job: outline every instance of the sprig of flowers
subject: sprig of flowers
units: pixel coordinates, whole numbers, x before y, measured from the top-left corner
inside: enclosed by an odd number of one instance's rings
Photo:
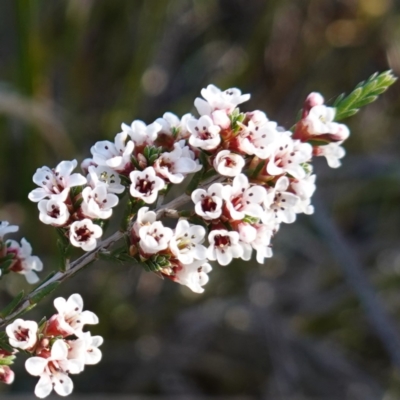
[[[36,171],[32,179],[38,187],[30,192],[29,199],[38,204],[39,220],[57,229],[62,263],[60,272],[43,283],[24,299],[23,292],[0,313],[3,324],[16,320],[6,328],[9,345],[0,334],[0,380],[10,384],[15,376],[10,368],[17,348],[31,356],[26,363],[27,372],[40,378],[35,390],[37,397],[46,397],[53,389],[62,396],[72,393],[73,386],[69,374],[80,373],[85,365],[100,362],[102,338],[81,330],[85,324],[94,324],[99,321],[94,314],[83,310],[83,300],[77,293],[68,299],[58,298],[54,303],[58,313],[40,323],[19,319],[21,314],[56,288],[59,283],[98,257],[113,261],[141,264],[144,269],[183,285],[197,293],[202,293],[212,270],[212,261],[226,267],[235,259],[249,260],[254,256],[261,265],[272,256],[272,241],[282,225],[295,222],[297,214],[313,214],[312,197],[316,187],[316,176],[313,171],[312,161],[314,156],[324,156],[331,168],[338,168],[345,153],[342,143],[351,135],[348,127],[338,121],[356,113],[360,107],[373,101],[397,79],[388,71],[370,77],[346,97],[341,94],[332,107],[326,105],[322,94],[312,93],[305,99],[300,118],[291,130],[287,130],[258,110],[243,112],[237,107],[251,98],[235,87],[224,91],[213,85],[208,85],[194,103],[199,115],[186,114],[181,118],[169,112],[149,125],[139,120],[121,126],[113,141],[99,141],[90,148],[92,156],[81,163],[83,174],[74,172],[78,164],[76,160],[60,162],[55,168],[43,167]],[[4,235],[16,231],[17,227],[4,222],[0,224],[0,270],[3,274],[12,271],[26,275],[28,281],[32,283],[38,279],[34,271],[42,270],[42,265],[24,238],[20,244],[11,240],[3,241]],[[129,196],[122,224],[123,230],[100,242],[108,220],[124,195]],[[163,207],[162,201],[172,186],[182,184],[190,174],[191,178],[185,193]],[[69,265],[70,246],[80,248],[87,253]],[[166,216],[178,219],[174,228],[166,227],[161,219]],[[126,239],[124,246],[113,250],[107,248],[122,238]],[[193,209],[182,211],[178,209],[190,199]]]

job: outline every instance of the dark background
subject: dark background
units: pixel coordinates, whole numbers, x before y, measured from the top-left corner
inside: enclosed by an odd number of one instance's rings
[[[400,357],[396,336],[400,331],[400,187],[399,84],[347,122],[353,134],[345,144],[347,155],[340,170],[330,170],[322,158],[315,161],[318,185],[315,216],[300,216],[294,225],[284,225],[274,241],[274,257],[264,264],[238,262],[214,269],[204,295],[193,294],[186,288],[141,271],[140,267],[96,263],[65,284],[25,318],[38,319],[52,313],[52,298],[81,292],[88,309],[95,311],[102,321],[91,332],[105,337],[103,362],[73,378],[77,392],[123,394],[230,396],[243,395],[263,399],[288,399],[295,395],[303,399],[396,399],[400,397]],[[90,147],[95,141],[114,138],[122,123],[141,118],[149,124],[168,110],[180,115],[193,110],[193,100],[209,82],[224,88],[235,86],[253,94],[243,110],[263,109],[270,118],[289,128],[309,91],[320,91],[328,101],[372,74],[389,68],[400,74],[400,2],[396,0],[266,0],[51,0],[1,0],[0,5],[0,218],[21,225],[21,234],[26,236],[46,265],[42,277],[58,266],[54,231],[39,222],[36,205],[27,201],[35,169],[44,165],[54,166],[63,159],[82,159],[90,156]],[[0,386],[1,392],[32,393],[36,381],[23,370],[24,355],[16,363],[17,380],[12,387]],[[1,281],[0,305],[7,303],[25,284],[22,276],[9,276]],[[382,307],[390,317],[382,319]]]

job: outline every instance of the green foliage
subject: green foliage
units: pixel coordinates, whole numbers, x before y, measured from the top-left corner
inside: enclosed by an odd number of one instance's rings
[[[162,151],[162,148],[160,147],[150,146],[146,146],[144,149],[143,154],[145,157],[148,163],[148,165],[153,165],[154,163],[159,157]]]
[[[241,128],[241,123],[245,120],[245,116],[246,117],[244,113],[240,113],[238,109],[235,109],[229,116],[229,117],[231,121],[231,128],[235,134],[239,132]]]
[[[371,103],[377,99],[379,95],[386,91],[390,86],[396,82],[397,78],[393,75],[391,69],[380,74],[376,73],[372,75],[365,81],[360,82],[352,92],[346,97],[344,93],[337,97],[333,105],[336,109],[336,113],[335,120],[338,121],[349,117],[357,113],[361,107]]]
[[[161,255],[157,254],[152,256],[148,259],[142,259],[141,263],[144,269],[149,272],[158,272],[165,268],[169,267],[171,265],[169,260],[171,256],[165,255]]]
[[[24,291],[22,290],[2,311],[1,309],[0,316],[2,318],[4,318],[11,314],[17,307],[20,303],[24,296]]]

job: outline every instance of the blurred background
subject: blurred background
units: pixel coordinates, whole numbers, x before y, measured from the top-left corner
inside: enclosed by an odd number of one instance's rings
[[[333,399],[391,400],[400,398],[400,184],[400,85],[396,85],[377,101],[347,121],[353,135],[346,143],[347,155],[340,170],[330,170],[322,158],[315,161],[318,185],[315,216],[300,216],[295,224],[283,226],[274,241],[274,257],[261,266],[254,261],[215,268],[203,295],[194,294],[184,287],[143,272],[138,266],[97,263],[67,282],[26,317],[32,320],[51,315],[54,296],[82,293],[86,307],[99,315],[101,323],[90,330],[105,337],[102,363],[73,378],[77,394],[146,395],[162,399],[219,397],[242,399]],[[236,86],[253,96],[242,110],[264,109],[269,118],[289,128],[309,91],[320,91],[328,101],[377,71],[389,69],[400,75],[400,2],[396,0],[57,0],[1,0],[0,11],[0,218],[21,225],[21,233],[29,240],[46,265],[42,277],[58,266],[55,231],[39,222],[36,205],[27,200],[35,170],[43,165],[56,166],[62,159],[85,159],[95,141],[114,138],[122,123],[141,118],[149,124],[168,110],[180,115],[193,110],[193,100],[209,82],[223,88]],[[12,387],[0,386],[1,396],[32,393],[36,380],[24,371],[22,355],[16,363],[17,380]],[[5,305],[25,284],[22,276],[8,276],[1,281],[0,306]]]

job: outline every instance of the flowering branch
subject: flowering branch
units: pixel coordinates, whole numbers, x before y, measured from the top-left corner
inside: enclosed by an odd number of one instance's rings
[[[0,334],[0,380],[10,384],[14,376],[10,368],[17,348],[24,350],[31,356],[26,363],[27,372],[40,377],[34,393],[39,397],[46,397],[53,388],[60,395],[71,394],[73,386],[69,374],[82,372],[84,364],[97,363],[101,357],[98,348],[103,339],[82,331],[83,324],[99,322],[93,313],[82,311],[83,299],[76,293],[67,300],[59,298],[53,302],[59,314],[39,323],[18,318],[56,289],[58,285],[97,259],[140,264],[144,269],[188,287],[196,293],[202,293],[212,270],[210,262],[215,261],[224,267],[234,259],[250,260],[254,252],[260,265],[272,256],[271,242],[283,224],[294,223],[298,214],[313,214],[311,199],[316,188],[312,162],[313,156],[325,156],[330,167],[338,168],[345,153],[342,143],[350,136],[349,128],[337,121],[356,113],[360,107],[373,101],[396,80],[389,71],[379,75],[375,74],[356,88],[348,97],[339,96],[333,107],[327,107],[321,94],[312,93],[306,98],[300,119],[290,132],[269,120],[262,111],[241,112],[238,106],[251,97],[235,88],[222,91],[211,84],[201,91],[202,97],[194,101],[200,118],[187,114],[180,118],[168,112],[149,125],[137,120],[130,125],[123,124],[114,141],[99,141],[91,148],[92,158],[82,161],[81,168],[86,176],[74,172],[78,161],[63,161],[55,168],[41,167],[32,178],[37,187],[29,193],[29,200],[38,203],[39,220],[58,229],[61,270],[52,275],[26,296],[21,292],[0,314],[0,328],[6,327],[6,334]],[[3,241],[4,235],[17,230],[5,222],[0,224],[0,271],[4,274],[12,272],[23,274],[31,284],[39,281],[35,272],[44,267],[25,239],[19,244],[12,240]],[[123,196],[128,193],[129,197],[120,230],[100,242],[109,219]],[[182,183],[188,175],[193,175],[184,193],[163,206],[164,198],[173,185]],[[70,261],[71,246],[80,248],[86,253],[76,260]],[[162,221],[165,217],[178,219],[174,229],[164,226]],[[192,209],[180,211],[181,207],[190,201],[194,204]],[[113,250],[108,248],[125,238],[123,246]],[[92,353],[97,354],[95,359],[88,357]]]

